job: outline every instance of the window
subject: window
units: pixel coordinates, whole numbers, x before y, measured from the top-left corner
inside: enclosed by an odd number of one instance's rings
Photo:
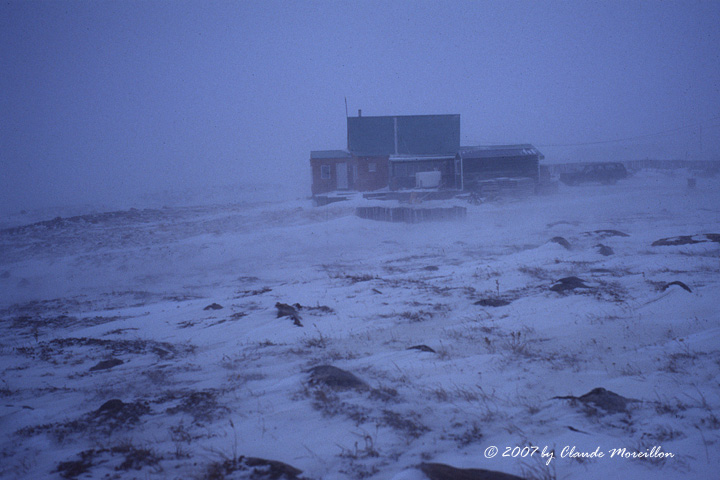
[[[371,162],[369,163],[368,164],[368,171],[372,173],[377,171],[377,165],[375,162]]]
[[[331,177],[331,166],[329,165],[321,165],[321,179],[326,180],[330,179]]]

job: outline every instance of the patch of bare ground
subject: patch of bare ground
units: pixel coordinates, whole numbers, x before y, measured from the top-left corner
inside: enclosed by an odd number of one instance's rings
[[[31,346],[18,347],[14,350],[21,355],[55,364],[63,363],[75,356],[82,354],[86,359],[111,354],[115,356],[126,354],[152,354],[161,359],[167,360],[191,354],[195,351],[195,346],[188,344],[174,344],[144,339],[102,339],[83,337],[78,338],[70,337],[41,342]],[[87,349],[94,350],[96,355],[91,354]]]
[[[64,461],[57,464],[55,472],[67,479],[75,479],[81,476],[86,476],[92,472],[93,468],[102,465],[104,469],[111,468],[117,472],[139,471],[147,467],[153,467],[153,473],[159,473],[163,471],[159,464],[163,457],[153,450],[148,448],[137,447],[130,443],[125,443],[114,447],[85,450],[76,455],[77,459]]]
[[[70,436],[98,436],[107,437],[118,431],[132,429],[139,423],[142,416],[150,414],[151,410],[148,403],[142,400],[126,403],[119,399],[113,399],[105,402],[97,409],[81,416],[74,420],[46,424],[22,428],[16,432],[17,435],[27,437],[42,434],[48,434],[60,443]]]
[[[196,391],[179,391],[167,392],[153,402],[163,404],[171,402],[175,404],[165,410],[169,415],[184,414],[191,416],[194,422],[200,424],[209,423],[224,417],[230,412],[229,408],[221,404],[218,398],[222,392],[216,389],[207,389]]]

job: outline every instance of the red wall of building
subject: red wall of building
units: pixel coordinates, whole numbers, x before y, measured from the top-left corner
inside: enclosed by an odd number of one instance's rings
[[[388,186],[389,172],[389,162],[387,156],[379,156],[375,157],[354,157],[357,162],[357,175],[355,189],[359,191],[371,191],[380,189]],[[374,163],[375,172],[370,171]]]
[[[312,181],[312,191],[313,195],[330,192],[337,190],[337,163],[347,163],[348,177],[348,189],[356,191],[372,191],[387,187],[389,175],[389,164],[387,156],[369,157],[354,157],[348,158],[311,159]],[[326,179],[322,179],[322,165],[330,165],[330,176]],[[375,171],[371,171],[373,166]]]

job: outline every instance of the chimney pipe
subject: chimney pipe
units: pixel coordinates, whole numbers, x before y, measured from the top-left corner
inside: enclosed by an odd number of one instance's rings
[[[360,109],[358,109],[358,117],[362,117],[362,110]]]

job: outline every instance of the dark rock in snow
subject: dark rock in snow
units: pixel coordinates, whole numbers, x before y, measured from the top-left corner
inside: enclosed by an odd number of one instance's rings
[[[424,267],[424,270],[429,271],[438,271],[439,269],[439,267],[430,265],[431,266],[428,266]]]
[[[324,384],[332,388],[347,389],[352,388],[359,389],[363,389],[367,387],[366,383],[351,373],[336,367],[329,365],[322,365],[311,368],[308,372],[310,373],[310,384]]]
[[[248,467],[253,467],[253,478],[276,480],[285,479],[290,480],[297,479],[302,472],[301,470],[279,461],[262,459],[263,458],[247,457],[243,460]]]
[[[554,222],[546,224],[549,229],[550,228],[560,225],[565,225],[578,226],[580,222],[576,221],[568,221],[562,220]]]
[[[90,371],[106,370],[122,364],[124,363],[122,360],[114,358],[102,361],[90,368]]]
[[[555,236],[557,237],[553,237],[550,241],[558,244],[569,250],[571,249],[571,245],[570,244],[565,238],[560,236]]]
[[[716,243],[720,243],[720,234],[717,234],[708,233],[704,234],[705,237],[708,241]]]
[[[720,243],[720,234],[710,233],[708,234],[679,236],[660,239],[652,243],[651,246],[676,246],[710,242]]]
[[[426,475],[429,480],[525,480],[523,477],[496,471],[481,469],[462,469],[439,463],[423,463],[419,465],[420,470]]]
[[[585,232],[582,234],[587,236],[594,235],[604,238],[615,236],[626,237],[631,236],[623,232],[617,230],[607,229],[603,229],[599,230],[596,230],[592,232]]]
[[[559,279],[553,286],[549,287],[551,291],[560,292],[564,292],[573,290],[577,288],[591,288],[585,284],[583,280],[575,276],[571,276]]]
[[[297,314],[297,311],[295,307],[290,305],[277,302],[275,305],[278,311],[277,314],[277,318],[285,316],[289,316]]]
[[[220,305],[216,303],[212,303],[204,308],[203,310],[216,310],[223,309],[223,306]]]
[[[693,239],[693,237],[688,235],[689,236],[683,236],[671,237],[660,239],[652,243],[651,246],[674,246],[701,243],[701,241]]]
[[[81,459],[77,460],[61,462],[57,465],[55,472],[60,474],[63,478],[74,479],[81,475],[88,473],[93,466],[91,455],[81,455]]]
[[[422,344],[421,345],[417,345],[409,347],[408,346],[408,350],[415,349],[423,352],[436,353],[432,348],[426,345]]]
[[[304,306],[298,303],[292,305],[297,311],[302,309],[306,310],[310,312],[318,312],[324,314],[330,314],[336,312],[331,307],[324,305],[320,305],[318,304],[314,306]]]
[[[668,283],[662,287],[662,291],[666,290],[671,286],[675,285],[679,286],[692,294],[692,290],[684,283],[680,281],[674,281],[669,283]]]
[[[590,433],[580,430],[572,426],[567,426],[565,427],[572,431],[578,433],[587,434],[585,435],[590,435]]]
[[[205,478],[212,479],[237,478],[246,478],[249,480],[297,480],[301,479],[300,475],[302,471],[283,462],[254,457],[245,457],[241,456],[236,459],[228,459],[223,462],[212,465]],[[241,472],[241,476],[236,476],[232,474],[236,472]]]
[[[148,414],[150,409],[146,402],[125,403],[118,399],[113,399],[106,402],[96,410],[90,414],[90,418],[101,423],[110,425],[119,426],[137,423],[142,415]]]
[[[609,256],[614,254],[614,252],[612,248],[608,246],[601,244],[596,245],[597,248],[598,246],[598,253],[604,256]]]
[[[126,405],[125,403],[118,399],[113,399],[106,402],[98,408],[98,409],[94,412],[98,414],[113,415],[121,411]]]
[[[277,302],[275,306],[277,309],[277,319],[285,316],[290,317],[293,321],[294,325],[302,327],[303,326],[300,320],[300,316],[298,312],[296,307],[290,305]],[[299,307],[299,303],[295,305]]]
[[[568,400],[579,401],[586,405],[590,404],[594,406],[602,409],[609,413],[618,413],[626,411],[628,403],[637,401],[637,400],[626,398],[613,392],[600,387],[601,388],[596,388],[585,394],[579,397],[571,396],[565,396],[553,397],[556,399],[566,399]]]
[[[510,301],[498,298],[485,298],[473,303],[477,305],[492,307],[499,307],[508,305],[512,302]]]

